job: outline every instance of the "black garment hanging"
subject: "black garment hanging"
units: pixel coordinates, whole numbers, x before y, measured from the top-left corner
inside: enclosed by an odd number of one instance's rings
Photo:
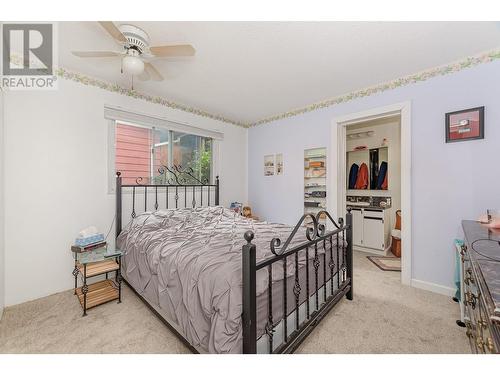
[[[383,189],[383,184],[387,171],[388,167],[388,163],[384,161],[382,163],[381,161],[380,168],[378,174],[377,185],[376,189]]]
[[[349,174],[349,180],[348,189],[354,189],[356,183],[359,166],[355,163],[354,162],[351,166]]]

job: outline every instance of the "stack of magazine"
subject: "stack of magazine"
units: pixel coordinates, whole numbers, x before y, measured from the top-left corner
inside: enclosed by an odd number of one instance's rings
[[[86,262],[84,263],[100,261],[106,259],[107,249],[107,241],[101,241],[95,243],[89,244],[85,246],[80,246],[76,245],[72,246],[72,251],[76,254],[77,258],[80,262]]]

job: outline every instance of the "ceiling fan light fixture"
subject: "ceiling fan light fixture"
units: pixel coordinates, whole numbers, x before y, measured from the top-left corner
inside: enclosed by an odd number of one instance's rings
[[[143,73],[144,71],[144,63],[140,58],[135,56],[128,55],[123,58],[122,63],[123,68],[124,72],[125,72],[132,75],[139,75]]]
[[[150,46],[150,40],[148,34],[143,30],[136,26],[128,24],[124,24],[117,26],[111,21],[100,21],[99,23],[109,36],[113,38],[117,44],[121,46],[121,51],[72,51],[73,55],[83,58],[105,58],[114,57],[121,59],[121,73],[126,73],[136,77],[142,81],[152,80],[155,81],[163,81],[164,79],[162,75],[148,59],[153,58],[161,58],[191,56],[195,55],[195,49],[189,44]],[[143,58],[147,59],[144,62]]]

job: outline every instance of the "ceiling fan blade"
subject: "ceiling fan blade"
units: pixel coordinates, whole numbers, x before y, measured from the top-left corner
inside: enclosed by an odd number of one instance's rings
[[[188,56],[192,56],[195,54],[195,50],[193,46],[187,44],[185,45],[180,45],[158,46],[150,47],[150,51],[154,56],[161,57],[169,57]]]
[[[120,42],[126,43],[128,41],[125,37],[112,21],[98,21],[101,26],[116,40]]]
[[[161,81],[164,79],[162,75],[160,73],[151,63],[147,62],[144,63],[145,72],[149,75],[150,79],[154,80],[155,81]]]
[[[151,79],[151,78],[150,74],[146,70],[146,62],[145,65],[145,69],[138,77],[139,80],[143,81],[147,81]]]
[[[96,58],[109,57],[114,57],[122,55],[121,53],[112,51],[72,51],[71,53],[76,56],[84,58],[93,58],[98,57]]]

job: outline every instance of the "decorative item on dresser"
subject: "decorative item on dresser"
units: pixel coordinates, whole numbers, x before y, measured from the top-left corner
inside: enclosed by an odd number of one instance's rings
[[[500,233],[475,221],[464,220],[462,224],[465,236],[465,240],[461,250],[462,272],[461,276],[463,293],[464,322],[466,327],[466,332],[473,353],[500,353]]]
[[[269,353],[292,353],[334,306],[345,296],[349,301],[353,299],[352,216],[348,211],[345,222],[341,217],[336,221],[325,211],[304,214],[295,227],[263,222],[254,223],[219,206],[219,178],[214,184],[194,178],[192,169],[178,166],[164,166],[158,172],[167,175],[162,185],[147,183],[147,179],[138,179],[136,184],[124,184],[118,171],[116,183],[116,232],[117,242],[123,252],[123,279],[192,352]],[[178,274],[176,267],[183,267],[183,273],[196,272],[196,292],[192,296],[196,299],[200,294],[213,293],[207,302],[198,301],[206,311],[220,307],[212,304],[220,300],[232,313],[217,315],[214,325],[195,313],[196,306],[188,314],[178,315],[166,304],[160,306],[159,301],[166,294],[189,309],[192,303],[183,297],[187,292],[175,284],[165,288],[159,296],[157,286],[166,279],[158,278],[158,274]],[[149,255],[158,250],[158,246],[148,240],[153,239],[155,243],[171,241],[172,247],[197,256],[198,262],[180,263],[184,257],[173,257],[171,262],[159,262],[162,272],[148,273],[149,266],[137,275],[142,251],[147,246]],[[172,219],[188,223],[190,240],[186,241],[187,234],[168,224]],[[219,289],[211,284],[230,286],[230,291],[217,294]],[[234,250],[229,258],[227,250],[236,246],[242,245],[241,256]],[[123,229],[124,208],[128,208],[125,216],[133,220]],[[185,324],[194,329],[201,327],[195,334],[184,330]],[[175,193],[174,206],[169,208],[170,193]],[[330,222],[331,230],[319,221],[324,217]],[[234,272],[241,272],[241,279],[228,277]],[[205,263],[220,256],[225,262]],[[220,332],[219,326],[231,326],[230,333],[226,330]],[[143,236],[127,235],[134,232],[138,227]],[[149,280],[146,290],[138,281]],[[203,332],[211,332],[210,337],[203,338]],[[121,202],[126,196],[131,206]],[[281,233],[275,238],[275,228],[279,228]],[[306,219],[311,220],[311,225],[304,227]],[[139,194],[143,197],[140,204],[136,199]],[[179,319],[187,319],[184,324],[179,324]],[[237,298],[229,298],[235,290]],[[211,272],[201,272],[198,266]],[[224,265],[226,272],[218,272]],[[159,210],[160,205],[167,210]],[[144,220],[151,224],[148,228]],[[196,222],[204,224],[196,227]],[[148,195],[152,201],[148,204]],[[229,232],[224,228],[233,228]]]

